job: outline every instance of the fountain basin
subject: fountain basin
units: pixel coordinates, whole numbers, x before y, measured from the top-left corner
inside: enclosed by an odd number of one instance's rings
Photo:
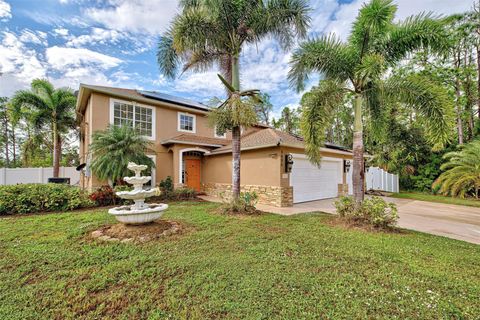
[[[144,204],[143,208],[134,208],[134,206],[125,206],[117,207],[109,209],[108,213],[114,215],[117,220],[122,223],[127,224],[136,225],[149,223],[154,221],[158,219],[163,215],[163,211],[168,208],[168,204]]]
[[[131,177],[124,177],[124,181],[130,184],[134,184],[133,185],[137,184],[142,185],[148,183],[151,179],[151,177],[146,176],[136,177],[138,176],[135,176]]]
[[[123,199],[134,200],[144,199],[148,197],[152,197],[158,193],[158,189],[151,189],[147,190],[139,189],[141,190],[123,191],[116,192],[116,195]]]

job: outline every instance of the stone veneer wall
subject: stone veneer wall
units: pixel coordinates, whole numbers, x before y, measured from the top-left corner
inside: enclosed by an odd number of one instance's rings
[[[348,184],[338,184],[338,196],[348,196],[349,188],[348,189]]]
[[[258,196],[258,203],[268,205],[279,207],[287,207],[293,205],[293,187],[264,186],[254,185],[241,185],[241,192],[255,192]],[[206,183],[202,185],[203,189],[206,194],[219,197],[223,194],[223,196],[227,198],[231,197],[231,184],[215,183]]]

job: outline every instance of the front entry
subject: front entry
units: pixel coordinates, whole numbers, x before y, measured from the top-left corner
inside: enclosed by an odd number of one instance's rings
[[[186,159],[185,162],[185,174],[186,172],[185,178],[187,187],[195,190],[200,193],[201,184],[200,183],[200,170],[201,160],[199,159]]]

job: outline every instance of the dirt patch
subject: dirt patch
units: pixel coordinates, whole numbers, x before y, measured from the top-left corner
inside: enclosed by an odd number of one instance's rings
[[[149,224],[143,225],[127,225],[119,223],[114,225],[105,226],[95,231],[91,232],[90,236],[95,239],[102,241],[127,243],[131,242],[142,243],[181,233],[187,229],[183,225],[175,221],[160,219]]]

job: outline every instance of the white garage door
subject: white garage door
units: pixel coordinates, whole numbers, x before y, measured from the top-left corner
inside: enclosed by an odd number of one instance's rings
[[[304,155],[300,154],[293,154],[293,161],[294,161],[290,178],[290,183],[293,188],[293,202],[296,203],[323,199],[338,197],[338,184],[342,182],[342,176],[343,164],[341,159],[327,158],[323,158],[320,167],[312,165]]]

